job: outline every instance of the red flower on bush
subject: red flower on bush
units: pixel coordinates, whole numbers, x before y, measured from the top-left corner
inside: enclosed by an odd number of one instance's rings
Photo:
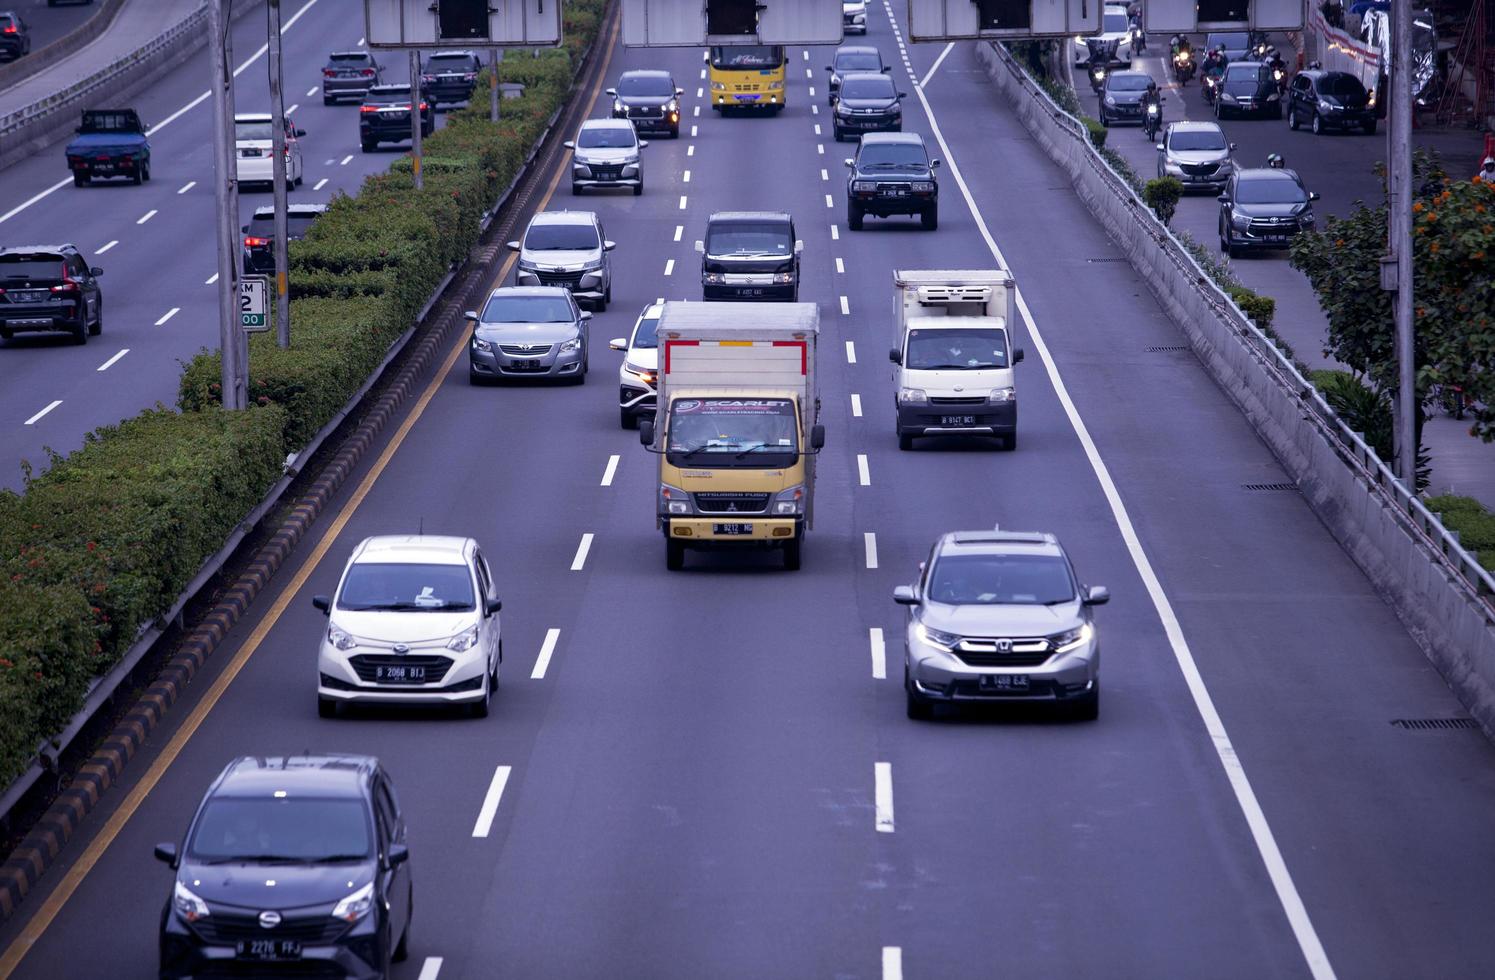
[[[96,542],[92,541],[88,541],[86,544],[86,547],[89,552],[95,551],[97,547]]]

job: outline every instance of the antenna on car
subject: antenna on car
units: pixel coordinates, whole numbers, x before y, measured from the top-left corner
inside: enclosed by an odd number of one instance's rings
[[[418,519],[418,537],[423,537],[423,514]]]

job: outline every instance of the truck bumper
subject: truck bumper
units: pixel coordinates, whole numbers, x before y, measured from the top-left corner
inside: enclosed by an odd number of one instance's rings
[[[897,416],[899,433],[907,435],[980,435],[1007,436],[1016,432],[1017,408],[1015,400],[1001,405],[951,406],[919,404],[920,405],[898,405]]]
[[[660,525],[666,537],[685,543],[690,547],[700,548],[773,545],[794,539],[803,532],[803,518],[741,518],[734,520],[731,514],[708,517],[660,517]]]

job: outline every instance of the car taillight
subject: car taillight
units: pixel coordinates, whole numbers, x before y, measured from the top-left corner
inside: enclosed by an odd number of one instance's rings
[[[374,77],[375,71],[372,69],[361,69],[360,74],[363,77]]]
[[[11,34],[19,33],[15,25],[8,25],[0,31],[0,33]]]
[[[247,235],[244,239],[244,245],[251,248],[267,246],[269,243],[269,239]]]
[[[337,73],[334,69],[328,68],[324,68],[322,72],[324,77],[331,78],[336,77]]]
[[[379,111],[379,106],[364,105],[360,107],[360,113],[374,113]]]

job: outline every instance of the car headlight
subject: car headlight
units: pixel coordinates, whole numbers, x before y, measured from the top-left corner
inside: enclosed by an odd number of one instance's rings
[[[474,625],[453,637],[446,644],[447,649],[457,652],[463,652],[472,648],[477,643],[478,635],[478,626]]]
[[[1117,104],[1115,98],[1110,95],[1106,95],[1104,99],[1105,106],[1116,108]]]
[[[1183,172],[1180,165],[1171,161],[1164,161],[1164,167],[1165,173],[1175,176],[1181,176]]]
[[[896,103],[890,108],[889,112],[893,115],[901,115],[902,108],[900,103]]]
[[[332,916],[348,922],[356,922],[365,916],[373,908],[374,894],[374,886],[371,882],[339,901],[333,908]]]
[[[1090,640],[1093,634],[1093,628],[1088,622],[1077,628],[1048,636],[1049,643],[1055,653],[1066,653],[1081,647]]]
[[[869,181],[854,181],[852,185],[853,191],[859,193],[869,193],[875,191],[876,183]]]
[[[1235,96],[1229,93],[1224,93],[1222,92],[1219,97],[1222,102],[1231,103],[1235,103],[1237,100]]]
[[[1231,212],[1230,220],[1233,227],[1237,230],[1244,231],[1249,230],[1251,220],[1249,216]]]
[[[334,626],[329,626],[327,637],[329,642],[339,650],[347,650],[355,648],[357,644],[356,639],[350,634]]]
[[[777,516],[790,516],[802,513],[805,493],[803,485],[796,485],[776,494],[772,513]]]
[[[923,389],[911,388],[900,388],[898,394],[898,398],[901,403],[914,404],[928,404],[928,399],[927,394]]]
[[[533,272],[537,271],[537,267],[533,261],[522,259],[518,263],[518,270],[522,272]]]
[[[679,107],[678,100],[672,99],[663,106],[663,111],[669,113],[673,113],[678,111]]]
[[[708,271],[703,273],[703,283],[708,284],[725,284],[725,274],[720,272],[712,272]]]
[[[625,360],[624,366],[624,370],[628,373],[638,378],[646,384],[653,385],[657,375],[656,371],[639,366]]]
[[[613,112],[626,114],[626,106],[620,101],[615,99],[613,105]]]
[[[988,397],[988,401],[993,404],[1004,404],[1015,400],[1015,391],[1014,387],[1009,386],[992,389]]]
[[[1317,106],[1320,111],[1327,112],[1331,111],[1336,107],[1331,103],[1324,99],[1320,99],[1317,104]]]
[[[490,352],[494,349],[492,343],[474,335],[471,342],[472,349],[483,352]]]
[[[854,110],[849,107],[842,101],[838,101],[835,110],[835,114],[839,116],[850,116],[854,114]]]
[[[559,347],[559,351],[563,353],[579,352],[582,346],[582,342],[580,337],[575,337],[562,342]]]
[[[916,193],[932,193],[935,189],[935,184],[931,181],[916,181],[911,184],[912,191]]]
[[[189,923],[210,915],[210,911],[204,901],[179,881],[175,884],[172,902],[174,910],[180,918]]]
[[[659,490],[659,511],[671,515],[688,515],[694,511],[688,492],[666,484],[661,484]]]
[[[948,652],[952,651],[963,639],[960,635],[934,629],[920,622],[915,627],[916,636],[923,642]]]

